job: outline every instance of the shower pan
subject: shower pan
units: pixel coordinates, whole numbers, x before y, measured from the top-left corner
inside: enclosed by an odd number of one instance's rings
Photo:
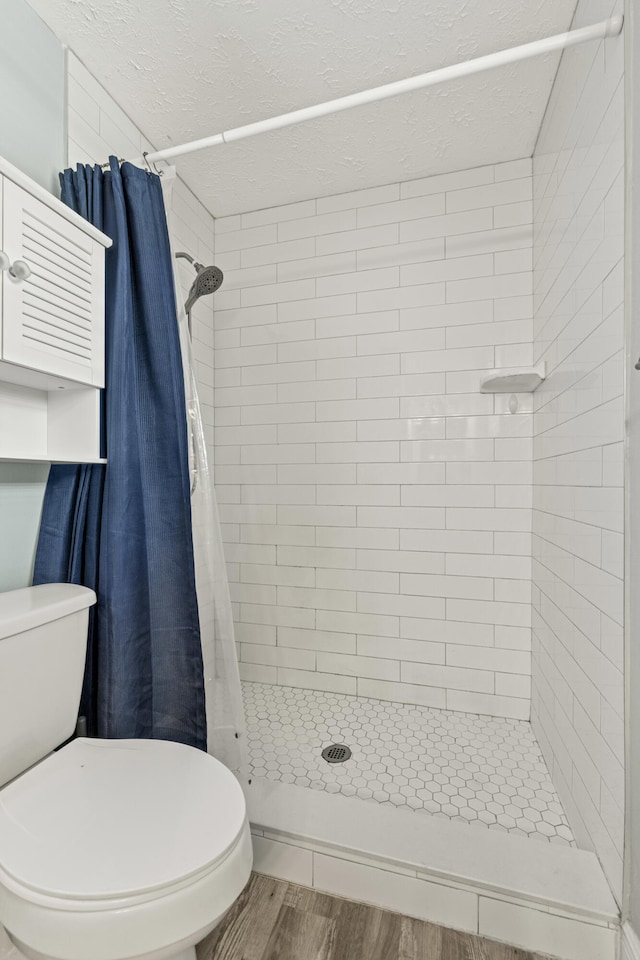
[[[432,709],[398,703],[244,681],[243,686],[248,733],[249,775],[364,800],[404,811],[430,815],[555,844],[575,846],[573,835],[529,722]],[[324,755],[336,742],[346,745],[351,753],[339,763],[328,762]]]

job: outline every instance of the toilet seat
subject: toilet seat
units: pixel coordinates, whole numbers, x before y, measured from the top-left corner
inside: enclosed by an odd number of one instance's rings
[[[22,889],[0,870],[0,920],[21,953],[31,960],[112,960],[170,960],[183,948],[202,940],[220,921],[239,895],[249,878],[252,865],[252,843],[247,822],[237,842],[221,863],[188,882],[159,890],[141,897],[108,901],[60,899]]]
[[[221,763],[202,751],[161,740],[97,740],[76,739],[0,791],[0,868],[23,887],[50,896],[80,900],[129,898],[183,881],[213,867],[236,842],[246,817],[245,801],[238,781]]]
[[[243,793],[235,777],[217,760],[193,748],[164,741],[114,741],[77,739],[0,790],[0,921],[27,956],[103,960],[156,953],[161,947],[208,932],[232,904],[249,877],[252,861],[251,842]]]
[[[134,897],[185,881],[213,868],[237,842],[246,817],[245,799],[237,779],[213,757],[189,747],[166,741],[76,739],[0,791],[0,868],[22,887],[55,898],[79,900],[107,900]]]

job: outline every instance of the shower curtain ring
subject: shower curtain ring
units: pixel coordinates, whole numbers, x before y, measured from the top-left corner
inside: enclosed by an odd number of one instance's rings
[[[144,151],[142,155],[148,172],[153,174],[154,173],[159,176],[163,176],[164,171],[158,168],[155,161],[150,162],[148,159],[148,151]]]

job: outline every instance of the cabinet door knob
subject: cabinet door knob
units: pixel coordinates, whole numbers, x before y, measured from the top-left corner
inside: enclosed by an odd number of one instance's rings
[[[11,265],[11,262],[8,256],[4,251],[0,250],[0,273],[5,271],[9,269]]]
[[[17,280],[25,280],[29,278],[32,272],[30,267],[26,261],[22,260],[15,260],[9,269],[10,276]]]

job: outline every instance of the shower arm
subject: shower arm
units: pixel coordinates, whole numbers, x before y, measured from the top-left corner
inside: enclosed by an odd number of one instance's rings
[[[183,251],[179,251],[174,254],[176,259],[183,258],[189,261],[193,265],[197,267],[195,260],[191,255]],[[191,308],[185,311],[187,318],[187,322],[188,328],[189,338],[192,339],[192,329]]]
[[[264,120],[237,127],[205,138],[157,151],[144,153],[144,158],[133,162],[140,164],[169,159],[226,143],[293,125],[348,109],[450,81],[538,56],[559,51],[585,42],[619,36],[625,19],[620,15],[589,26],[577,29],[435,70],[416,76],[384,85]]]

